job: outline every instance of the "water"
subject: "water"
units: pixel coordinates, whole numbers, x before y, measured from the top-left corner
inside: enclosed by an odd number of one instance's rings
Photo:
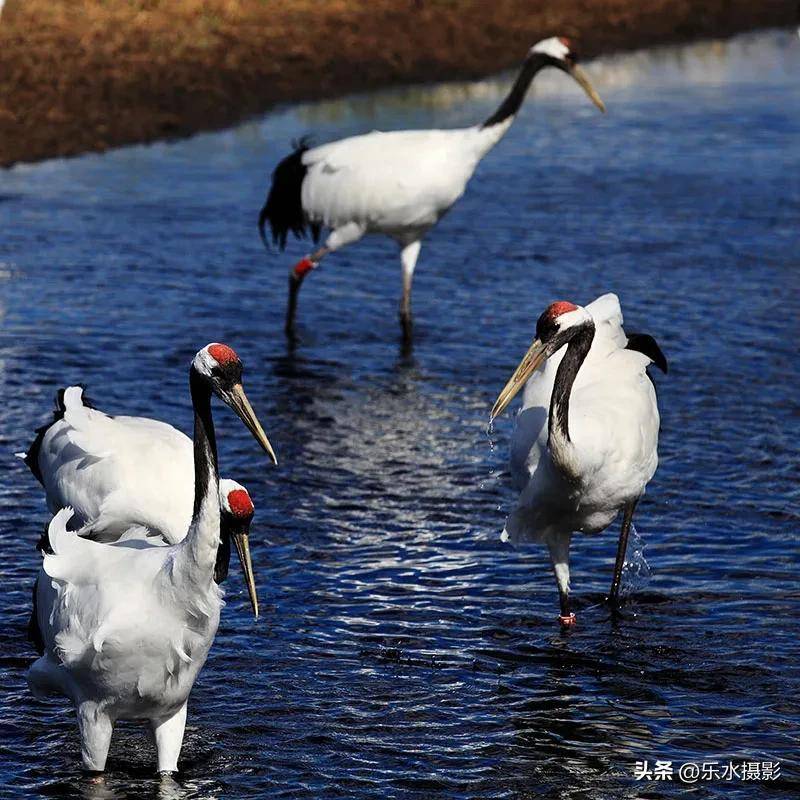
[[[247,484],[258,506],[252,541],[263,611],[254,624],[238,570],[233,570],[219,635],[192,698],[180,783],[159,789],[164,798],[293,798],[456,797],[657,798],[690,793],[676,783],[634,783],[635,760],[781,760],[782,778],[772,783],[698,783],[694,797],[798,797],[799,656],[797,319],[800,312],[800,147],[800,42],[789,32],[628,55],[588,65],[610,112],[602,117],[561,74],[544,76],[506,140],[484,161],[466,195],[423,246],[415,287],[416,343],[412,355],[401,353],[396,315],[400,270],[392,243],[376,238],[335,255],[303,286],[299,345],[290,351],[282,335],[287,268],[306,248],[296,242],[285,256],[265,257],[254,227],[268,172],[292,138],[313,129],[319,142],[368,129],[462,125],[486,116],[509,83],[505,80],[386,92],[286,110],[230,131],[184,141],[17,168],[0,174],[0,381],[2,603],[0,724],[3,796],[154,798],[153,752],[141,725],[118,726],[105,787],[91,787],[79,775],[76,730],[65,704],[32,701],[23,677],[33,653],[24,640],[31,586],[40,559],[32,547],[46,518],[39,487],[13,455],[46,417],[56,388],[80,380],[107,411],[151,415],[190,429],[187,363],[208,340],[232,343],[246,362],[246,387],[280,456],[274,470],[228,411],[216,410],[223,472]],[[513,497],[505,472],[510,417],[486,434],[488,409],[529,342],[537,315],[554,298],[589,301],[608,289],[620,293],[629,328],[655,334],[671,362],[669,377],[656,376],[662,413],[661,465],[635,518],[653,576],[627,597],[621,619],[613,620],[601,600],[610,583],[617,531],[573,542],[573,582],[579,626],[567,636],[558,631],[556,591],[543,549],[515,550],[498,538]]]

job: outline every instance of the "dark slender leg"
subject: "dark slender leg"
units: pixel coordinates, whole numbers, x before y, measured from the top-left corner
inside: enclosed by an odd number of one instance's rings
[[[410,347],[413,341],[413,324],[412,315],[410,309],[402,308],[400,314],[400,320],[401,324],[403,345],[406,350]]]
[[[293,268],[289,274],[289,289],[285,327],[285,334],[289,337],[294,336],[294,321],[296,313],[298,293],[304,277],[304,275],[298,275]]]
[[[625,506],[621,531],[619,539],[612,583],[609,595],[609,602],[616,606],[618,603],[618,597],[621,580],[621,576],[626,554],[629,534],[634,511],[638,502],[638,498]]]
[[[286,337],[293,338],[294,334],[294,324],[297,306],[297,299],[302,282],[309,273],[318,266],[319,262],[330,250],[325,247],[321,247],[313,253],[300,260],[289,272],[289,289],[285,328]]]

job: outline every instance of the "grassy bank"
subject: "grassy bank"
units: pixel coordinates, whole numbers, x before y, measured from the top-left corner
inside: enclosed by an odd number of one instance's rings
[[[454,0],[7,0],[0,26],[0,165],[103,149],[117,145],[183,135],[202,129],[219,127],[263,111],[277,102],[323,97],[386,84],[479,76],[517,64],[533,42],[549,34],[574,36],[585,55],[703,36],[722,36],[758,27],[793,23],[795,4],[774,0]]]

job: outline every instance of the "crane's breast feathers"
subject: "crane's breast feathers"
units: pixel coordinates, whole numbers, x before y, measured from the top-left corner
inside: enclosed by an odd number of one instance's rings
[[[217,628],[223,593],[211,579],[206,590],[194,592],[188,598],[170,570],[169,548],[155,546],[150,548],[128,547],[123,544],[105,545],[83,539],[67,529],[72,509],[63,509],[51,521],[49,533],[54,554],[44,556],[43,569],[50,581],[39,579],[39,622],[45,639],[65,668],[104,673],[124,691],[135,691],[140,697],[155,696],[181,681],[184,674],[196,674],[204,662]]]

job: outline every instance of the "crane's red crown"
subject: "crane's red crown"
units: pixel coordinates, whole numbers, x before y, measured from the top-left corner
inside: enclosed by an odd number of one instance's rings
[[[547,319],[554,320],[563,314],[577,310],[578,307],[574,304],[568,301],[558,301],[551,304],[544,313],[544,315]]]
[[[573,47],[572,41],[567,37],[560,36],[558,39],[561,43],[571,51]]]
[[[240,359],[234,350],[228,346],[223,344],[216,343],[208,346],[208,352],[221,366],[233,362],[238,362]]]
[[[250,497],[247,491],[243,489],[237,489],[230,492],[227,497],[228,504],[232,513],[238,517],[249,517],[253,515],[254,511],[254,506]]]

